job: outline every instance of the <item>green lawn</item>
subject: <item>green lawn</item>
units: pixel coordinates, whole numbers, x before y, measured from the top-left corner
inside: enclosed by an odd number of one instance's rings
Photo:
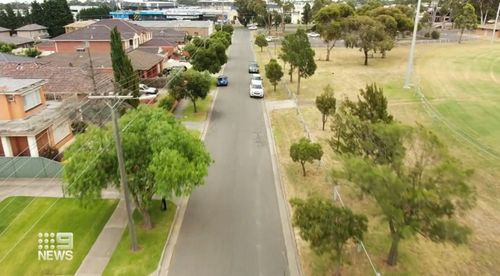
[[[212,98],[211,96],[207,96],[204,100],[198,100],[196,103],[197,107],[197,111],[195,114],[193,105],[191,101],[187,101],[187,105],[182,114],[182,121],[188,121],[201,122],[205,120],[206,119],[212,103]]]
[[[355,99],[360,88],[371,82],[378,82],[388,99],[390,112],[402,123],[413,125],[418,122],[432,129],[450,149],[452,154],[475,172],[471,180],[478,194],[478,205],[461,219],[472,229],[473,233],[468,244],[461,246],[434,243],[419,237],[403,241],[400,248],[400,263],[395,267],[389,267],[384,263],[389,247],[389,237],[386,223],[381,221],[377,207],[370,200],[358,198],[346,181],[340,186],[344,202],[355,211],[369,215],[370,224],[365,243],[375,265],[384,275],[499,275],[500,259],[498,255],[500,244],[500,196],[500,161],[489,158],[474,146],[458,137],[456,131],[498,154],[500,149],[500,45],[480,42],[467,42],[460,45],[455,44],[418,45],[416,53],[416,73],[414,82],[419,84],[423,93],[433,106],[455,131],[448,129],[445,125],[428,114],[414,91],[402,89],[408,53],[408,47],[398,47],[389,52],[385,60],[378,57],[369,60],[369,66],[362,66],[362,54],[354,49],[335,48],[332,52],[332,62],[317,61],[318,69],[313,76],[302,81],[299,99],[303,102],[301,109],[313,138],[322,144],[325,151],[320,167],[316,164],[308,164],[308,177],[300,176],[300,165],[292,162],[288,153],[290,145],[304,135],[303,128],[295,110],[276,110],[271,113],[273,132],[276,140],[282,177],[286,185],[289,197],[304,197],[312,193],[319,193],[331,198],[332,186],[326,180],[330,170],[340,165],[339,159],[329,147],[327,140],[332,134],[328,131],[320,131],[321,116],[312,102],[326,84],[332,85],[338,100],[345,96]],[[306,243],[298,242],[305,275],[327,275],[334,272],[329,262],[310,251]],[[347,275],[368,275],[374,273],[363,252],[358,252],[353,245],[349,250],[349,263],[342,272]],[[317,49],[316,56],[319,60],[324,57],[324,49]],[[289,87],[295,90],[295,83]]]
[[[116,207],[117,200],[100,200],[96,201],[86,208],[82,208],[78,199],[54,198],[11,197],[0,202],[0,275],[67,275],[74,274],[91,247],[98,235]],[[73,233],[73,260],[51,261],[38,260],[38,233],[45,233],[68,232]]]
[[[134,275],[132,276],[148,275],[156,270],[159,263],[161,254],[168,237],[175,213],[176,207],[173,203],[169,202],[167,212],[160,211],[161,201],[154,201],[151,208],[151,215],[154,225],[153,229],[146,231],[141,227],[142,218],[137,210],[134,213],[134,218],[138,242],[140,246],[140,250],[136,252],[130,251],[130,241],[128,228],[124,233],[120,242],[105,270],[103,275]]]

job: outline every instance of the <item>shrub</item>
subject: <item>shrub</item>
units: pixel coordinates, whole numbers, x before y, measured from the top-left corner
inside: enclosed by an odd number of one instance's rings
[[[430,33],[428,32],[427,31],[424,35],[425,38],[429,38],[430,37]]]
[[[148,79],[142,79],[141,82],[142,83],[148,86],[160,89],[165,87],[167,83],[167,78],[163,76],[161,77],[154,78]]]
[[[438,31],[434,30],[435,31],[432,31],[431,35],[432,39],[439,39],[440,37],[440,33]]]
[[[158,106],[166,110],[166,111],[170,111],[174,105],[176,101],[176,99],[170,95],[168,95],[166,96],[161,98],[158,103]]]
[[[51,146],[46,146],[46,147],[42,149],[39,153],[39,156],[42,157],[59,162],[61,159],[62,161],[62,155],[60,154],[58,149]]]
[[[41,53],[40,51],[35,48],[30,48],[26,50],[25,49],[24,55],[28,57],[36,57],[40,55]]]
[[[83,133],[85,132],[88,125],[86,122],[79,120],[77,121],[73,121],[71,124],[72,133],[75,134]]]

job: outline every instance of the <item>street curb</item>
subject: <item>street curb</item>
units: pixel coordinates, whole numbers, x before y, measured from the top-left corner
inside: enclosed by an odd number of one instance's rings
[[[275,142],[270,119],[265,102],[263,102],[262,105],[264,110],[263,112],[270,152],[275,186],[283,233],[286,250],[286,259],[288,266],[290,276],[301,276],[303,275],[295,237],[295,233],[291,224],[290,210],[288,202],[288,194],[286,188],[281,180],[281,176]]]

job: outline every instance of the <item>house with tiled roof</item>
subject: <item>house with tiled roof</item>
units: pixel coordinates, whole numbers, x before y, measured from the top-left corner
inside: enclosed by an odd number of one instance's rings
[[[1,27],[0,28],[0,36],[10,36],[10,29],[5,28]]]
[[[49,36],[47,29],[47,27],[41,25],[35,24],[29,24],[16,29],[15,30],[16,32],[18,37],[29,38],[36,41],[43,39],[50,37]]]
[[[48,101],[45,99],[44,90],[45,80],[41,79],[24,79],[0,77],[0,157],[9,157],[20,156],[39,157],[42,151],[49,146],[60,150],[72,139],[72,135],[68,111],[75,107],[70,104],[62,102]]]
[[[30,38],[16,36],[0,35],[0,43],[8,44],[12,44],[16,47],[14,48],[30,48],[33,46],[34,42],[34,40]]]
[[[110,53],[110,34],[113,28],[116,27],[120,33],[125,51],[129,51],[137,48],[142,44],[148,41],[152,38],[152,32],[143,27],[127,21],[114,19],[104,19],[92,24],[69,33],[66,33],[52,39],[54,43],[55,52],[60,53],[72,53],[84,51],[88,47],[92,53]]]

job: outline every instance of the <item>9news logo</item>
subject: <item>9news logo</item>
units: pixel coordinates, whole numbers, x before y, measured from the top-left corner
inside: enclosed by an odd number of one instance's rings
[[[50,233],[47,232],[43,233],[38,233],[38,260],[49,261],[60,261],[67,260],[69,261],[73,259],[73,233],[67,232],[62,232]]]

